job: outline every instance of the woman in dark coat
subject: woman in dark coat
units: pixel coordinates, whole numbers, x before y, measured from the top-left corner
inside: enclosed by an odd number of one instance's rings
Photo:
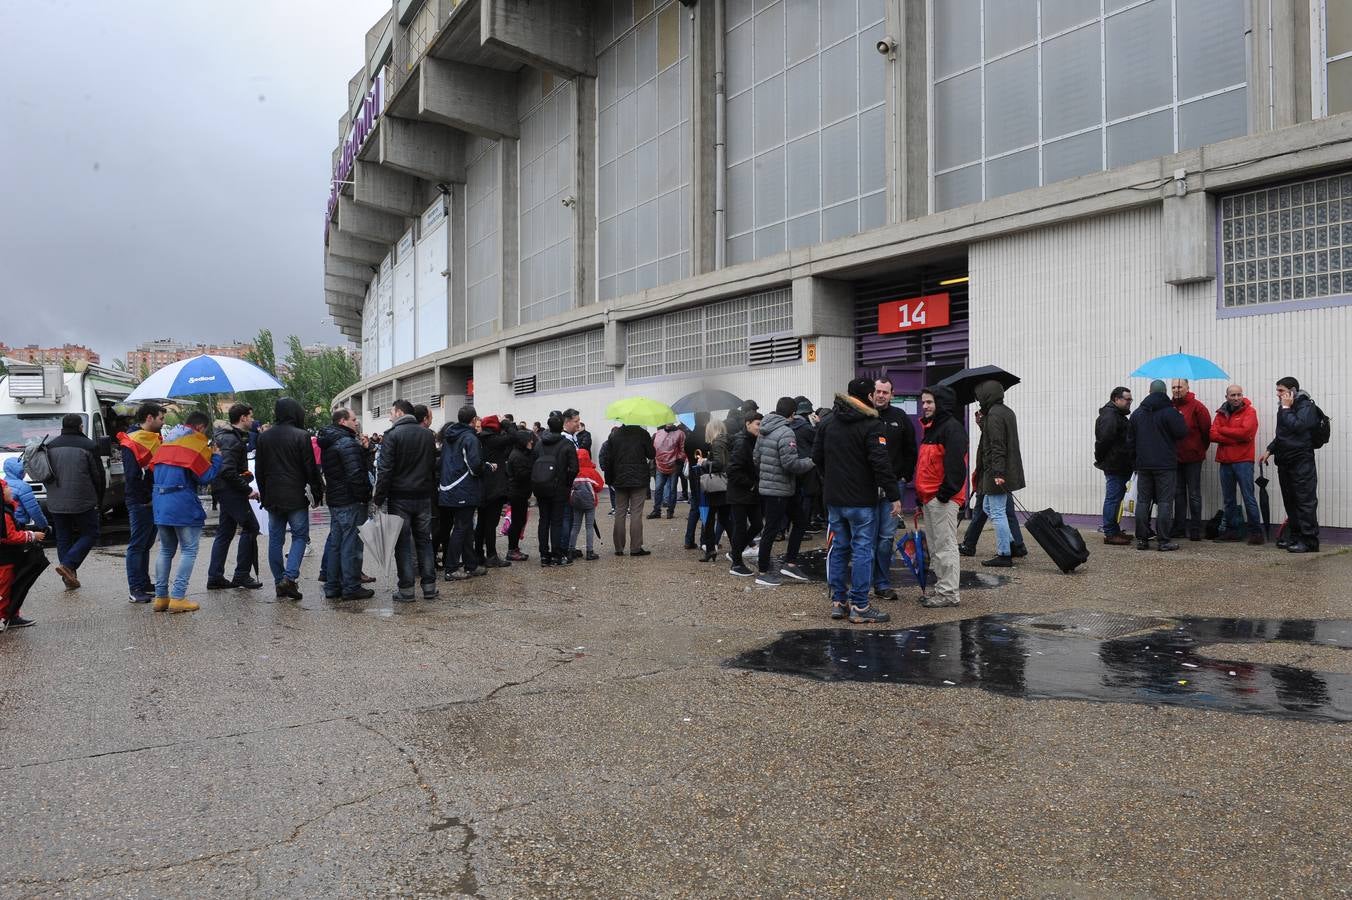
[[[721,421],[710,421],[706,427],[704,437],[710,447],[707,458],[699,448],[695,452],[695,464],[692,468],[692,478],[702,481],[704,475],[722,476],[726,480],[730,454],[726,425]],[[702,500],[707,509],[707,514],[702,526],[700,545],[704,552],[700,559],[701,563],[712,561],[716,555],[716,550],[722,535],[728,528],[729,509],[726,490],[702,492]]]
[[[730,438],[729,445],[728,480],[727,500],[730,513],[728,529],[731,539],[731,564],[730,573],[744,577],[755,574],[742,563],[741,553],[750,545],[751,535],[760,533],[762,526],[759,496],[757,492],[758,478],[754,462],[754,451],[762,418],[761,413],[753,411],[747,414],[741,431]]]

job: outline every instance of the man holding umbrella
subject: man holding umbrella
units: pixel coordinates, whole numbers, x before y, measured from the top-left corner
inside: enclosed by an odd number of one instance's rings
[[[1240,509],[1235,500],[1235,488],[1239,489],[1249,527],[1248,544],[1261,546],[1265,541],[1257,502],[1255,497],[1253,472],[1256,434],[1258,429],[1257,415],[1241,386],[1232,383],[1227,389],[1225,403],[1217,410],[1211,426],[1210,440],[1217,445],[1216,460],[1220,467],[1220,477],[1224,508],[1224,531],[1216,540],[1234,542],[1243,540]]]

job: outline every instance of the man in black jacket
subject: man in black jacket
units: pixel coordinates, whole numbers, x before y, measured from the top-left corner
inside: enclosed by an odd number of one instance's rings
[[[151,439],[141,443],[125,435],[118,435],[123,465],[125,497],[128,514],[130,532],[125,561],[130,601],[136,603],[150,603],[154,598],[154,587],[149,574],[149,554],[157,534],[152,505],[153,477],[149,465],[150,447],[158,444],[165,416],[165,409],[154,402],[140,404],[136,418],[141,426],[130,433],[146,432],[139,437]]]
[[[742,577],[751,577],[756,573],[743,562],[743,554],[753,537],[763,531],[763,517],[761,511],[758,475],[755,464],[755,452],[763,416],[753,409],[743,414],[741,427],[730,438],[726,497],[729,508],[730,574]]]
[[[1314,454],[1316,433],[1321,423],[1321,413],[1309,394],[1301,389],[1298,381],[1292,377],[1284,377],[1276,383],[1279,404],[1274,438],[1260,459],[1264,464],[1272,456],[1276,457],[1281,495],[1289,520],[1288,532],[1276,543],[1291,553],[1317,552],[1320,548],[1319,527],[1317,517],[1317,472]]]
[[[565,531],[564,508],[568,505],[572,482],[577,477],[579,466],[576,445],[563,433],[564,421],[563,416],[550,416],[547,421],[547,429],[541,436],[532,470],[532,488],[536,498],[539,517],[537,533],[542,566],[571,565],[573,561],[567,547],[568,535]]]
[[[874,557],[878,547],[875,512],[880,492],[886,499],[890,516],[901,516],[901,496],[895,467],[888,453],[889,439],[873,401],[875,385],[872,379],[856,378],[849,382],[847,393],[836,395],[832,416],[819,427],[812,458],[822,477],[824,498],[829,514],[832,537],[827,566],[833,619],[848,617],[853,624],[889,622],[890,616],[870,604],[869,593],[874,577]]]
[[[1111,392],[1110,401],[1101,408],[1095,426],[1094,465],[1104,473],[1106,488],[1102,514],[1102,529],[1105,545],[1128,546],[1132,539],[1121,531],[1119,513],[1134,463],[1129,441],[1129,423],[1128,416],[1133,399],[1130,388],[1118,386]]]
[[[362,587],[363,550],[358,530],[366,520],[371,491],[367,462],[368,454],[357,433],[360,424],[348,409],[340,408],[332,413],[331,424],[320,430],[318,437],[331,525],[321,564],[326,598],[346,601],[367,599],[375,595],[372,590]]]
[[[496,538],[504,504],[508,498],[507,462],[517,442],[512,432],[504,428],[499,416],[491,415],[483,418],[478,438],[485,466],[482,475],[482,494],[476,518],[474,541],[474,553],[485,567],[492,568],[511,565],[498,555]]]
[[[253,408],[246,404],[234,403],[228,411],[229,426],[215,430],[214,439],[222,459],[222,466],[212,485],[213,498],[219,510],[219,525],[212,547],[208,572],[207,589],[261,588],[263,583],[253,577],[252,572],[257,563],[259,524],[249,501],[258,499],[258,493],[252,488],[248,459],[248,442],[253,422]],[[225,580],[224,569],[230,546],[238,529],[240,537],[233,579]]]
[[[910,416],[903,410],[892,405],[893,385],[889,377],[875,378],[872,400],[887,440],[887,453],[898,487],[899,494],[904,491],[904,486],[913,479],[917,455],[917,441]],[[891,505],[885,497],[879,499],[875,509],[877,533],[877,550],[874,558],[873,595],[879,599],[896,600],[897,596],[890,583],[891,566],[894,555],[893,544],[900,519],[891,513]]]
[[[395,601],[406,602],[415,600],[414,581],[421,583],[424,599],[433,599],[438,596],[434,553],[431,534],[433,497],[438,488],[438,460],[435,435],[415,418],[413,404],[403,399],[394,401],[391,413],[392,425],[384,434],[377,464],[377,477],[372,500],[377,507],[388,502],[388,512],[401,518],[403,522],[396,548],[398,588],[394,595]]]
[[[1138,550],[1149,550],[1151,506],[1158,503],[1156,531],[1159,551],[1175,551],[1180,547],[1170,539],[1175,487],[1178,467],[1176,442],[1187,436],[1188,429],[1183,417],[1170,400],[1165,383],[1157,379],[1151,382],[1149,395],[1129,418],[1131,444],[1137,481],[1137,499],[1135,513],[1135,528]]]
[[[628,524],[630,556],[647,556],[650,552],[643,548],[643,513],[649,482],[649,463],[656,457],[651,437],[645,429],[636,425],[624,425],[614,430],[602,449],[600,462],[607,484],[614,490],[615,518],[613,529],[614,553],[618,556],[624,555],[626,544],[626,520]]]
[[[255,466],[255,478],[262,506],[269,514],[269,563],[278,599],[303,599],[297,584],[300,566],[309,542],[309,507],[323,502],[324,486],[309,433],[305,428],[304,410],[296,400],[284,397],[277,400],[273,425],[258,438]],[[283,549],[287,529],[292,534],[292,543],[284,562]],[[311,495],[308,501],[305,492],[308,485]]]
[[[95,444],[84,433],[84,416],[72,412],[62,417],[61,434],[46,444],[53,473],[47,484],[47,505],[56,538],[59,564],[55,569],[69,591],[81,586],[77,574],[78,568],[94,547],[100,532],[100,516],[106,484],[104,469]]]

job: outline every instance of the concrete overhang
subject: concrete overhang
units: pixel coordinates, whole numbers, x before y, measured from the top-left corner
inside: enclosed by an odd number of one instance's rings
[[[358,159],[376,163],[388,169],[434,183],[464,183],[466,179],[465,150],[465,133],[439,124],[383,115],[363,147]]]
[[[417,75],[417,115],[420,119],[441,124],[492,139],[520,137],[520,130],[516,102],[516,75],[497,70],[428,57],[419,65]]]
[[[359,205],[401,217],[413,217],[419,215],[424,204],[420,203],[421,186],[415,177],[389,169],[378,164],[358,159],[354,161],[353,174],[353,201]]]
[[[346,278],[359,281],[368,282],[374,277],[375,268],[367,264],[337,257],[331,253],[325,253],[325,274]]]
[[[367,284],[361,281],[327,274],[324,277],[324,287],[326,291],[342,295],[348,295],[358,300],[358,305],[365,300],[367,289]]]
[[[397,241],[408,228],[402,217],[359,205],[350,198],[340,195],[338,207],[338,231],[363,240],[385,245],[390,245]]]
[[[328,253],[331,257],[373,267],[378,265],[390,251],[387,243],[370,241],[344,233],[335,226],[329,229],[328,238]]]
[[[479,41],[485,49],[496,50],[534,68],[550,72],[566,79],[581,75],[596,76],[596,64],[590,4],[549,0],[481,0]]]

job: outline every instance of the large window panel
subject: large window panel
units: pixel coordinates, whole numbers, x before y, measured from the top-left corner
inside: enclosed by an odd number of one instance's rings
[[[1109,126],[1107,130],[1107,144],[1108,166],[1114,167],[1148,159],[1173,152],[1173,119],[1171,111],[1165,111],[1131,119]]]
[[[986,191],[988,196],[999,196],[1035,187],[1039,185],[1038,158],[1038,150],[1033,148],[990,160],[986,166]]]
[[[1103,116],[1100,89],[1100,28],[1096,22],[1093,26],[1078,29],[1048,41],[1042,46],[1043,128],[1045,137],[1052,138],[1098,124]]]
[[[1052,35],[1078,25],[1097,20],[1100,13],[1100,0],[1042,0],[1041,11],[1041,29],[1043,37]]]
[[[1030,48],[993,62],[987,68],[985,82],[985,151],[989,156],[1037,142],[1038,132],[1037,49]]]
[[[973,71],[935,85],[935,169],[947,169],[979,159],[982,153],[981,112],[981,72]]]
[[[787,44],[787,58],[790,64],[807,59],[814,58],[819,47],[819,24],[817,14],[818,0],[786,0]]]
[[[1037,20],[1037,0],[999,0],[999,2],[985,4],[983,19],[984,51],[987,58],[995,57],[1035,41],[1038,35]]]
[[[1107,116],[1111,120],[1138,113],[1170,103],[1172,98],[1172,26],[1169,0],[1151,0],[1106,20],[1106,58]]]
[[[499,146],[497,142],[478,137],[469,139],[467,150],[468,160],[466,194],[466,305],[467,309],[466,338],[473,339],[490,335],[496,326],[501,302],[501,245],[499,239]]]
[[[1246,53],[1245,40],[1247,3],[1243,0],[1188,0],[1177,5],[1178,67],[1178,92],[1183,97],[1195,96],[1242,83],[1246,80]]]
[[[554,82],[553,78],[536,72],[522,76],[522,133],[519,146],[520,237],[519,322],[533,322],[565,311],[573,307],[573,215],[562,202],[575,192],[573,157],[574,86],[571,81]]]
[[[978,38],[981,28],[981,0],[942,0],[932,3],[931,12],[933,23],[933,69],[935,77],[944,77],[979,64],[981,60],[981,46]]]
[[[981,201],[983,197],[982,176],[982,165],[978,164],[939,175],[934,178],[935,205],[936,209],[947,209]]]
[[[1189,149],[1226,139],[1235,135],[1245,133],[1248,125],[1248,106],[1246,94],[1241,91],[1232,91],[1192,102],[1179,107],[1179,150]]]
[[[1048,143],[1043,146],[1043,182],[1048,184],[1103,170],[1102,131],[1096,130]]]
[[[798,216],[806,212],[819,209],[821,205],[819,136],[815,133],[787,145],[788,211],[789,216]],[[802,245],[791,241],[792,246]]]

